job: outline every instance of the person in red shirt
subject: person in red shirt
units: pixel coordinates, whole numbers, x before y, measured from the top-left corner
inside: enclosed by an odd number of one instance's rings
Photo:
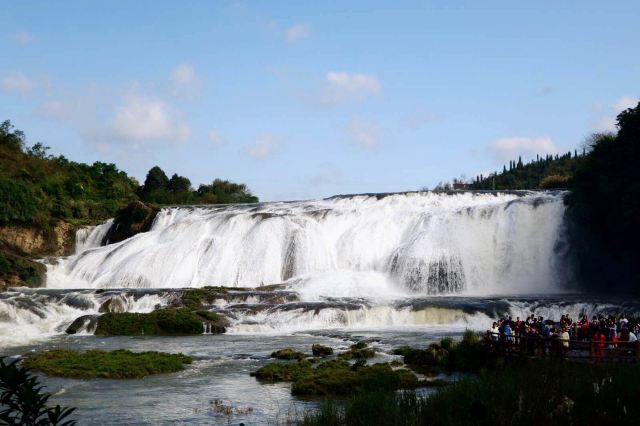
[[[595,336],[594,335],[595,349],[594,354],[596,362],[602,362],[606,338],[604,334],[601,331],[597,330]]]

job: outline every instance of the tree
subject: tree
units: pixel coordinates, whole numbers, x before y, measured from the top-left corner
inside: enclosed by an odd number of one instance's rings
[[[176,192],[186,192],[191,191],[191,183],[189,179],[185,177],[178,175],[174,173],[168,183],[167,187],[169,191]]]
[[[164,171],[160,167],[156,166],[149,170],[144,183],[143,190],[145,193],[149,193],[153,191],[160,190],[166,190],[168,186],[169,180]]]
[[[637,242],[640,238],[640,184],[637,171],[640,163],[640,102],[636,107],[625,110],[618,115],[617,122],[619,130],[617,134],[595,134],[589,140],[588,146],[583,147],[587,152],[575,173],[570,187],[571,191],[567,201],[572,230],[571,234],[572,245],[576,250],[580,276],[585,280],[592,282],[604,289],[622,289],[640,291],[640,268],[637,261],[640,255]]]
[[[14,127],[10,120],[5,120],[0,126],[0,145],[4,145],[13,150],[18,151],[22,151],[24,147],[25,140],[25,136],[23,132],[19,130],[14,130]]]

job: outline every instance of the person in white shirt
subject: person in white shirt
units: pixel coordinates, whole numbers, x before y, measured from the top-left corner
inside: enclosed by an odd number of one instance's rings
[[[494,322],[492,327],[490,331],[491,333],[491,339],[493,342],[497,342],[499,339],[499,330],[498,326],[496,322]]]

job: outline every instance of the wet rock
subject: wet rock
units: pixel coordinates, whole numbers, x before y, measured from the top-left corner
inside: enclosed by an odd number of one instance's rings
[[[99,315],[84,315],[77,318],[66,328],[65,332],[68,334],[75,334],[82,331],[86,330],[88,331],[92,330],[96,327]]]
[[[318,344],[313,344],[312,347],[312,352],[314,356],[319,357],[325,357],[333,354],[333,349],[330,347],[325,346]]]
[[[156,216],[159,211],[159,207],[151,206],[139,201],[134,201],[124,208],[118,211],[111,227],[107,232],[102,242],[102,245],[110,244],[123,241],[139,233],[147,232],[151,227]]]
[[[99,309],[99,313],[121,313],[126,311],[126,306],[125,302],[121,296],[115,296],[102,303]]]

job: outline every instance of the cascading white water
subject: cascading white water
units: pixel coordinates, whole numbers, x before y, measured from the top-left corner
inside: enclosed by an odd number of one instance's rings
[[[557,291],[566,277],[560,251],[563,241],[563,194],[550,192],[441,194],[426,192],[402,194],[340,197],[316,201],[268,203],[255,206],[191,207],[166,208],[160,212],[150,231],[121,242],[81,252],[48,266],[47,288],[174,288],[213,285],[257,287],[263,284],[286,282],[311,298],[320,296],[395,297],[399,294],[458,294],[527,293]]]
[[[89,249],[101,246],[104,238],[111,227],[113,225],[114,219],[108,219],[105,223],[95,226],[89,226],[78,229],[76,233],[75,244],[75,254],[81,253]]]
[[[69,324],[79,317],[86,315],[97,315],[103,303],[112,298],[117,299],[120,305],[120,310],[128,312],[150,312],[159,306],[166,306],[171,295],[157,294],[150,294],[138,295],[121,292],[110,294],[91,292],[62,292],[55,293],[26,290],[0,294],[0,348],[31,343],[35,341],[44,340],[54,335],[63,333]]]
[[[209,307],[230,319],[229,333],[292,332],[302,330],[339,328],[440,327],[445,329],[486,328],[495,315],[525,316],[529,311],[557,317],[563,313],[594,312],[601,307],[596,304],[536,302],[539,298],[500,302],[500,306],[486,295],[516,295],[561,292],[569,272],[564,257],[563,192],[471,193],[442,194],[425,192],[401,194],[345,196],[313,201],[225,206],[194,206],[162,209],[150,231],[117,243],[101,246],[113,221],[77,232],[76,253],[68,258],[47,259],[47,290],[0,293],[0,347],[14,346],[60,334],[77,318],[83,318],[79,333],[91,333],[91,321],[108,298],[123,311],[148,312],[159,306],[179,304],[181,292],[172,290],[135,290],[141,288],[178,288],[211,285],[258,287],[264,284],[284,283],[279,291],[230,291]],[[439,297],[422,299],[431,294]]]

